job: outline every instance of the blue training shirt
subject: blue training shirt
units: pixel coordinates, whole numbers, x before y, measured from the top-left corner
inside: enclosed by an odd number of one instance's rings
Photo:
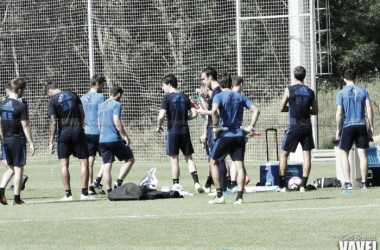
[[[243,132],[240,127],[242,126],[243,120],[243,116],[244,108],[249,109],[254,103],[247,98],[247,97],[240,93],[232,90],[228,90],[220,93],[215,96],[214,95],[213,104],[219,104],[219,125],[223,127],[227,127],[229,131],[222,131],[220,134],[221,137],[235,137],[244,136]]]
[[[27,107],[25,104],[20,102],[18,99],[7,98],[1,102],[0,108],[1,122],[3,138],[3,143],[25,143],[25,137],[21,121],[28,120],[28,116]]]
[[[99,108],[98,115],[100,122],[100,137],[99,142],[101,143],[112,142],[118,141],[122,139],[119,132],[116,128],[114,123],[113,116],[116,115],[121,116],[121,112],[122,108],[121,103],[113,99],[107,99],[106,101],[101,104]]]
[[[103,95],[96,92],[89,92],[84,95],[81,98],[85,115],[84,124],[85,122],[85,134],[98,135],[100,134],[100,131],[98,127],[98,111],[100,104],[104,102],[105,101],[105,97]]]
[[[296,84],[288,87],[289,91],[289,110],[288,114],[289,120],[289,127],[311,127],[311,112],[310,107],[312,107],[313,102],[315,98],[315,94],[313,90],[306,86],[302,84]]]
[[[365,112],[366,100],[370,100],[368,92],[366,89],[359,87],[355,85],[349,85],[344,88],[337,93],[336,100],[336,105],[340,105],[343,107],[344,113],[345,118],[344,119],[343,127],[351,126],[356,125],[366,125]]]
[[[161,104],[161,109],[166,110],[167,120],[167,128],[168,134],[185,134],[189,133],[188,122],[188,113],[191,108],[191,104],[189,96],[183,93],[179,92],[174,92],[165,96]]]
[[[61,91],[53,96],[48,103],[48,116],[56,115],[58,122],[58,134],[63,130],[82,129],[83,125],[82,123],[82,119],[79,107],[83,105],[79,97],[74,93],[70,91]]]

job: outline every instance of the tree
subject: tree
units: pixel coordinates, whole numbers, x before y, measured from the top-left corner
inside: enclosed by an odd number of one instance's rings
[[[377,72],[380,64],[380,33],[377,31],[380,26],[380,0],[340,0],[336,1],[330,1],[331,17],[331,30],[332,44],[333,66],[334,74],[341,74],[346,68],[353,68],[362,73],[366,73]]]

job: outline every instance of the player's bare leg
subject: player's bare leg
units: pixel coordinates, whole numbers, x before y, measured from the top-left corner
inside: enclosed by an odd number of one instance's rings
[[[88,174],[89,172],[88,184],[89,188],[92,184],[93,178],[93,169],[95,161],[95,156],[89,156],[88,161]]]
[[[66,196],[62,198],[61,201],[69,201],[73,199],[71,191],[70,182],[69,163],[69,158],[62,158],[64,159],[60,159],[61,174],[61,178],[65,191]]]
[[[13,176],[14,174],[14,168],[13,166],[11,167],[7,165],[6,164],[7,168],[7,169],[4,173],[1,179],[0,187],[6,188],[6,187]]]
[[[349,153],[349,151],[344,150],[340,150],[341,152],[341,165],[345,181],[346,182],[350,182],[350,167],[348,159]]]
[[[194,183],[194,187],[196,192],[199,193],[203,193],[204,191],[202,187],[199,183],[199,179],[198,177],[197,170],[196,166],[192,157],[192,155],[185,155],[185,160],[188,166],[189,171],[192,176]]]
[[[120,186],[121,186],[126,176],[127,176],[131,169],[134,163],[135,163],[135,159],[133,158],[126,160],[124,164],[120,167],[118,178],[114,186],[115,189],[115,185]]]
[[[108,192],[112,191],[112,176],[111,178],[112,163],[106,163],[104,164],[103,165],[103,178],[105,187]]]
[[[178,155],[171,155],[170,158],[171,162],[171,166],[172,174],[173,184],[179,183],[180,171],[179,164],[179,160]]]
[[[286,191],[285,182],[285,177],[287,169],[287,160],[289,156],[290,152],[282,150],[281,149],[279,160],[279,171],[280,183],[279,187],[283,192]]]
[[[61,175],[61,179],[65,190],[70,190],[70,181],[69,164],[69,158],[62,158],[64,159],[60,159]]]
[[[362,179],[361,181],[362,183],[366,183],[367,182],[368,166],[368,160],[366,150],[367,149],[357,148],[358,152],[358,154],[360,162],[360,167]]]
[[[23,167],[19,166],[14,166],[14,204],[21,205],[22,205],[26,204],[22,201],[20,196],[22,183],[23,177]]]
[[[304,160],[303,169],[302,186],[305,190],[306,188],[308,179],[311,169],[311,151],[303,151],[303,156]],[[301,189],[302,191],[302,188]]]
[[[245,179],[246,173],[244,167],[244,163],[241,161],[235,161],[236,172],[237,174],[236,178],[238,186],[238,190],[237,195],[235,202],[241,204],[242,202],[244,189],[245,183]]]

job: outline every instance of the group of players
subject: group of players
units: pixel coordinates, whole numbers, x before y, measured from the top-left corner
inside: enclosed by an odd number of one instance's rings
[[[234,204],[242,204],[247,175],[244,165],[244,159],[247,136],[255,136],[254,130],[260,111],[256,105],[241,93],[243,88],[243,80],[240,76],[233,77],[229,74],[218,75],[215,69],[208,67],[201,72],[202,86],[197,91],[202,101],[203,109],[193,104],[189,96],[179,91],[177,79],[174,75],[167,75],[161,80],[163,90],[166,94],[162,101],[157,121],[157,132],[161,133],[165,115],[167,121],[166,154],[170,156],[173,184],[179,183],[180,170],[179,165],[179,149],[183,153],[194,182],[195,190],[199,193],[211,193],[211,184],[215,186],[214,198],[208,202],[212,204],[225,204],[224,195],[234,189],[237,194]],[[56,141],[58,158],[60,162],[62,180],[66,195],[60,201],[73,201],[70,184],[69,157],[73,155],[78,158],[81,166],[80,173],[82,189],[80,200],[94,199],[97,190],[101,194],[106,194],[101,183],[102,178],[107,192],[119,187],[135,162],[133,154],[129,146],[130,140],[123,126],[121,118],[121,99],[123,92],[122,87],[115,85],[110,88],[107,101],[101,93],[106,80],[103,76],[95,75],[91,80],[91,90],[80,98],[73,92],[59,89],[55,83],[46,83],[45,92],[51,98],[48,103],[48,115],[50,119],[50,128],[49,151],[54,154]],[[34,145],[30,129],[27,105],[21,98],[27,85],[23,78],[16,78],[6,85],[7,98],[2,101],[0,109],[2,149],[7,169],[0,182],[0,202],[4,205],[8,205],[5,195],[5,188],[14,174],[14,205],[25,205],[21,199],[20,194],[23,184],[23,168],[26,162],[26,139],[29,143],[30,154],[34,155]],[[280,165],[280,183],[278,191],[286,193],[285,178],[288,156],[301,144],[304,158],[303,173],[303,184],[300,191],[305,192],[311,165],[311,151],[314,147],[310,116],[318,114],[318,106],[314,91],[303,84],[307,72],[301,65],[294,69],[294,84],[285,89],[280,105],[280,112],[289,112],[289,125],[286,131],[281,148]],[[358,148],[363,177],[361,188],[366,189],[366,166],[368,166],[365,150],[369,145],[369,139],[373,134],[373,120],[368,91],[355,85],[356,72],[348,69],[343,77],[348,86],[337,94],[337,128],[336,139],[340,139],[340,148],[342,152],[342,168],[346,180],[343,187],[348,189],[352,188],[349,177],[348,153],[354,142]],[[196,166],[192,157],[194,151],[190,136],[188,121],[196,118],[198,114],[207,116],[200,141],[204,146],[209,157],[209,175],[204,186],[200,186]],[[111,170],[115,157],[124,162],[120,169],[116,182],[112,185]],[[97,152],[101,155],[103,163],[94,181],[93,167]],[[248,125],[243,127],[243,117],[244,109],[251,110],[252,117]],[[229,154],[232,162],[228,172],[226,158]],[[367,109],[369,124],[368,131],[366,126],[365,109]],[[344,113],[343,130],[341,128]]]

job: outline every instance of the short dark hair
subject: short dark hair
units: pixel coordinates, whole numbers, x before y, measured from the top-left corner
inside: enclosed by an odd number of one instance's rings
[[[297,80],[301,81],[305,81],[304,80],[306,76],[306,70],[305,68],[301,66],[297,66],[296,68],[295,66],[293,73],[294,71],[294,76]]]
[[[98,75],[97,74],[93,76],[90,80],[91,87],[95,86],[96,84],[97,83],[101,83],[99,84],[106,82],[106,80],[104,76]]]
[[[58,87],[55,83],[51,82],[48,82],[45,86],[45,92],[46,94],[49,90],[53,90],[58,89]]]
[[[219,75],[218,81],[220,85],[221,88],[231,88],[232,84],[231,74],[227,73],[226,73]]]
[[[357,75],[356,71],[352,69],[349,69],[345,71],[344,74],[344,78],[348,80],[353,81],[355,80]]]
[[[21,90],[25,89],[27,83],[25,79],[21,78],[14,78],[11,82],[6,85],[6,89],[8,89],[13,92],[15,93]]]
[[[241,84],[243,84],[243,78],[240,76],[233,76],[232,79],[232,86],[237,86]]]
[[[111,87],[109,91],[109,92],[111,96],[115,96],[120,93],[121,94],[123,94],[123,92],[122,88],[118,85],[115,85]]]
[[[217,71],[213,68],[211,67],[207,67],[203,69],[202,72],[203,73],[205,73],[207,77],[212,76],[213,80],[215,80],[216,81],[218,77]]]
[[[174,88],[177,88],[178,86],[177,79],[173,74],[169,74],[165,76],[162,79],[162,83],[164,83],[165,85],[172,84],[170,85]]]

